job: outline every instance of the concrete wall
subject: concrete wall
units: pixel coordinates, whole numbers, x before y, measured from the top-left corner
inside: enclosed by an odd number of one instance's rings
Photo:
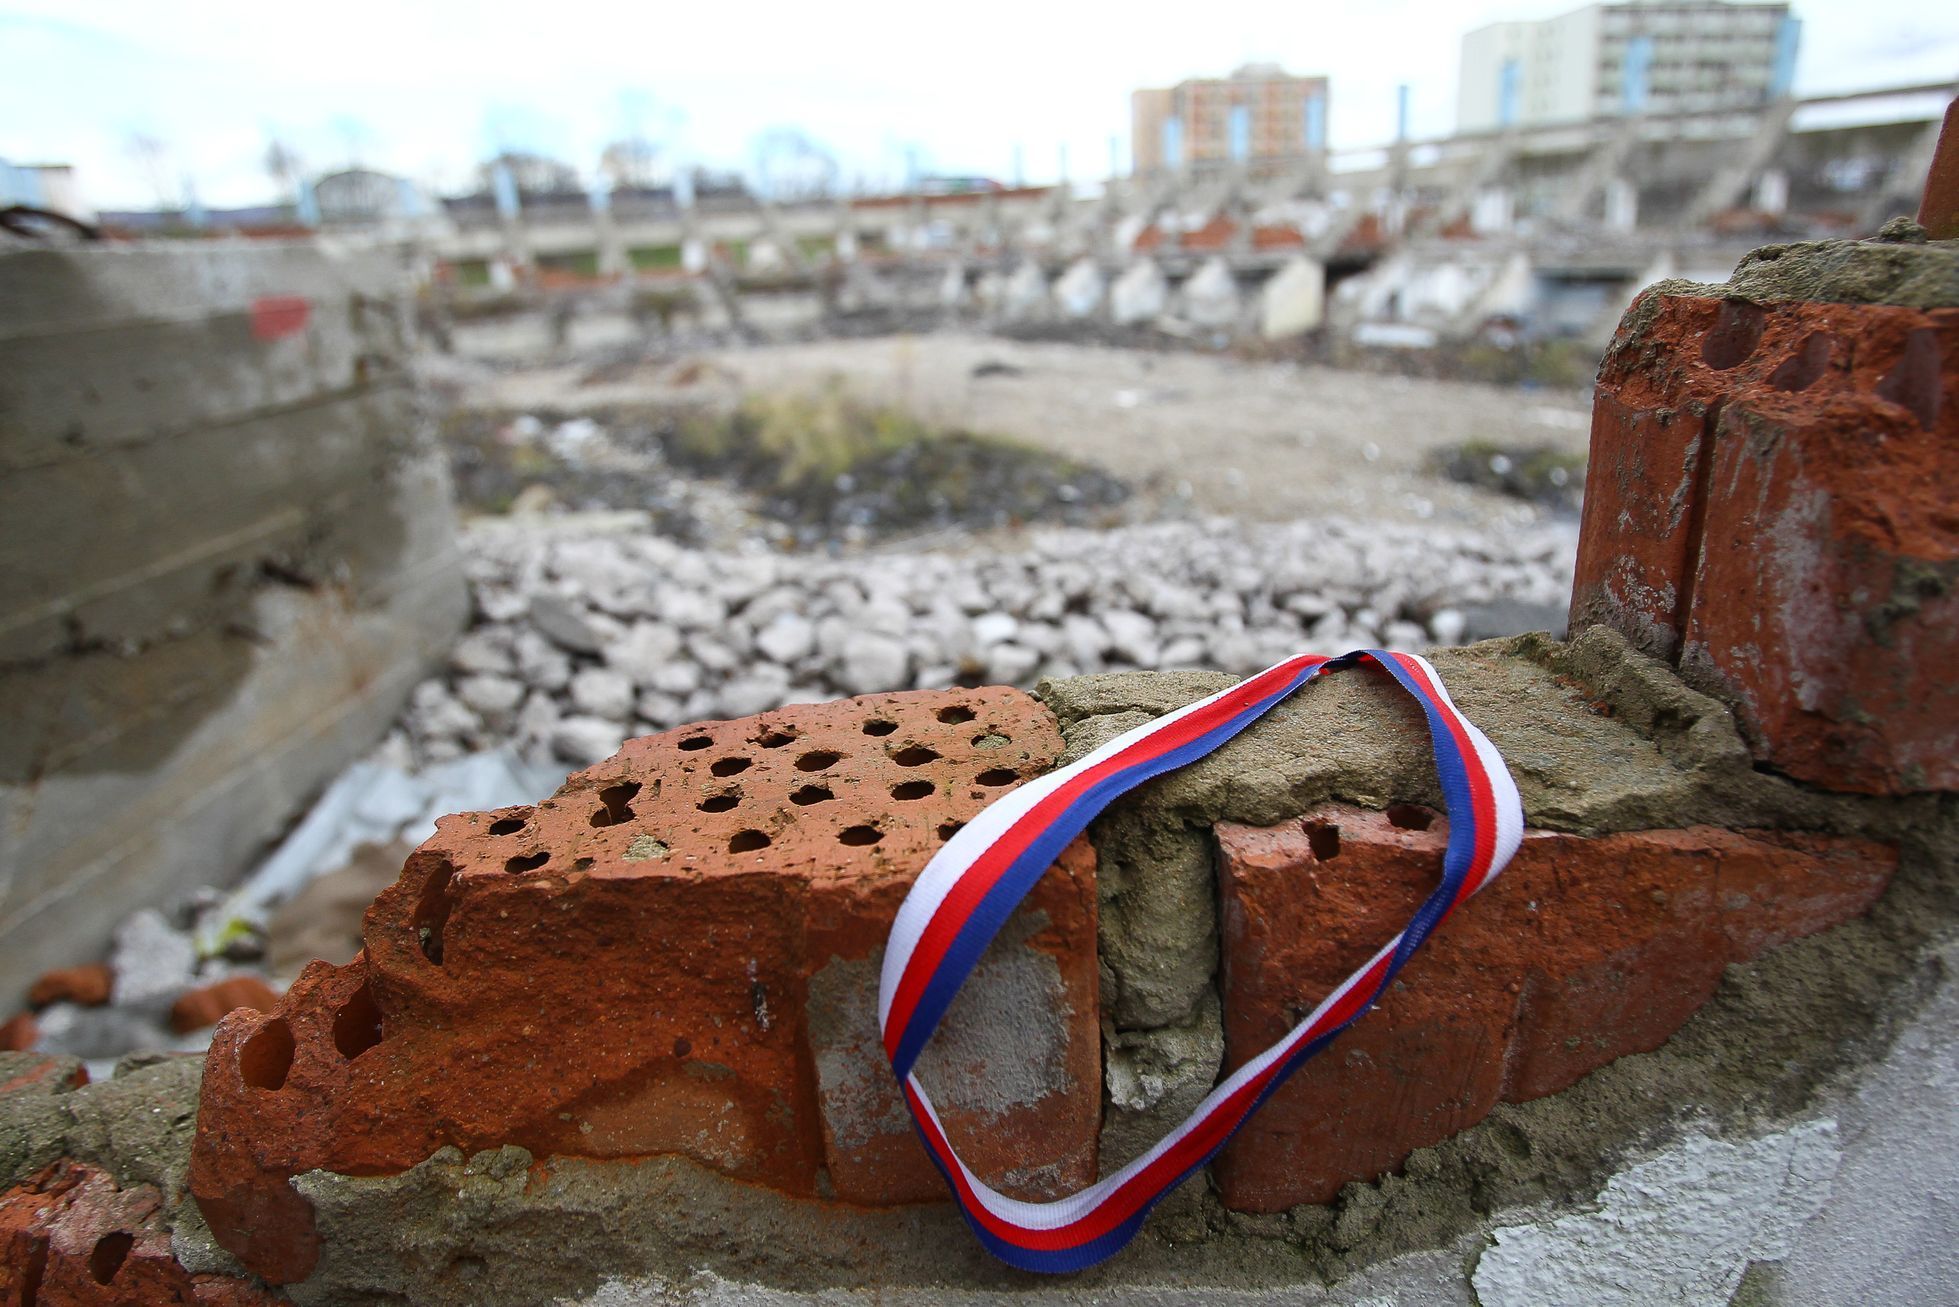
[[[331,775],[371,744],[465,613],[444,464],[418,417],[406,370],[407,326],[392,255],[301,243],[26,250],[0,254],[0,621],[0,921],[0,992],[13,992],[44,967],[91,956],[129,910],[237,875]]]

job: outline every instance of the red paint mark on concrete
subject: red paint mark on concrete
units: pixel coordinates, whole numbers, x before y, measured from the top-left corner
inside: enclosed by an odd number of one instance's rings
[[[251,324],[254,337],[262,341],[274,341],[305,331],[309,321],[311,307],[309,299],[299,296],[265,296],[254,300],[251,309]]]

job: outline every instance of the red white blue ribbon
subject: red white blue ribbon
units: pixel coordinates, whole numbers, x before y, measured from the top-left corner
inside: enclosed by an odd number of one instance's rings
[[[888,940],[880,984],[879,1013],[884,1045],[922,1140],[979,1240],[1000,1259],[1021,1269],[1057,1273],[1084,1269],[1114,1254],[1134,1236],[1154,1203],[1212,1159],[1234,1132],[1297,1068],[1367,1010],[1427,936],[1462,902],[1497,876],[1521,842],[1522,811],[1515,785],[1495,747],[1456,708],[1431,664],[1416,655],[1364,649],[1335,658],[1301,655],[1116,738],[1077,762],[1020,786],[989,806],[950,839],[926,866],[897,915]],[[1214,751],[1317,675],[1362,665],[1380,668],[1416,699],[1425,713],[1450,826],[1442,878],[1405,927],[1285,1036],[1220,1083],[1185,1122],[1121,1170],[1070,1196],[1049,1202],[1017,1201],[986,1186],[957,1158],[913,1067],[949,1005],[1008,916],[1062,851],[1111,801],[1135,786]]]

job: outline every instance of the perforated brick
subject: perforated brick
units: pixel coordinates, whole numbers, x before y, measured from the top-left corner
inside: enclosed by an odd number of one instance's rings
[[[1457,910],[1404,969],[1378,1005],[1277,1091],[1221,1156],[1215,1170],[1227,1206],[1260,1213],[1331,1200],[1349,1181],[1370,1179],[1400,1166],[1414,1149],[1434,1144],[1483,1119],[1496,1104],[1553,1094],[1618,1057],[1659,1047],[1712,995],[1726,965],[1862,914],[1885,888],[1896,865],[1895,849],[1854,838],[1698,827],[1589,837],[1531,830],[1503,876]],[[1380,814],[1335,805],[1279,827],[1218,826],[1226,1067],[1236,1068],[1273,1042],[1393,935],[1439,879],[1449,823],[1428,809],[1400,804]]]
[[[889,1086],[875,1025],[875,986],[883,939],[908,885],[941,843],[992,799],[1051,766],[1062,745],[1054,719],[1027,694],[1001,688],[876,696],[700,725],[633,741],[537,806],[447,817],[367,913],[364,954],[348,967],[309,966],[272,1014],[234,1014],[219,1025],[207,1063],[191,1186],[221,1243],[275,1283],[304,1277],[316,1257],[311,1211],[285,1181],[316,1166],[348,1173],[398,1172],[448,1143],[472,1150],[513,1142],[537,1154],[611,1158],[680,1153],[728,1175],[800,1194],[874,1203],[938,1198],[943,1192]],[[1007,986],[1012,1002],[956,1009],[924,1075],[937,1080],[951,1133],[983,1176],[1032,1197],[1092,1179],[1100,1105],[1093,854],[1081,840],[1068,849],[983,962],[973,987]],[[988,1077],[993,1057],[1014,1057],[1018,1075]]]

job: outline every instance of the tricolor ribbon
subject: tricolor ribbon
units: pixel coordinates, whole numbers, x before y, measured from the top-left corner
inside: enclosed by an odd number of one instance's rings
[[[880,984],[879,1015],[884,1045],[922,1140],[979,1240],[998,1258],[1021,1269],[1058,1273],[1084,1269],[1116,1253],[1135,1235],[1150,1209],[1180,1182],[1207,1164],[1237,1129],[1294,1071],[1367,1010],[1430,933],[1462,902],[1497,876],[1521,842],[1522,812],[1516,787],[1495,747],[1456,708],[1431,664],[1416,655],[1363,649],[1335,658],[1301,655],[1113,739],[1077,762],[1022,785],[995,802],[954,835],[927,864],[896,916],[887,944]],[[1138,784],[1210,754],[1315,676],[1364,664],[1380,668],[1417,700],[1425,714],[1450,826],[1441,882],[1403,928],[1286,1035],[1220,1083],[1182,1124],[1121,1170],[1066,1198],[1029,1203],[1002,1195],[982,1183],[955,1154],[913,1067],[954,997],[1013,910],[1068,844],[1112,801]]]

